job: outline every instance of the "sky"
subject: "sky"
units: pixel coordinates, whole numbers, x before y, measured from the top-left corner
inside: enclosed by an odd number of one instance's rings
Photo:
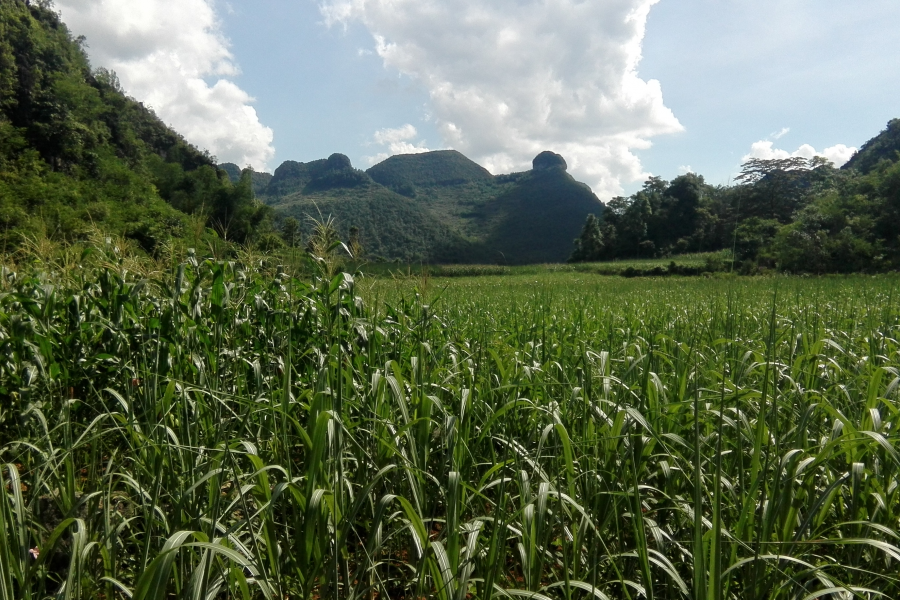
[[[900,51],[896,47],[896,23],[900,21],[900,2],[890,0],[457,0],[57,0],[54,5],[75,35],[84,35],[93,66],[114,69],[128,94],[150,106],[188,140],[225,161],[272,172],[283,160],[311,161],[340,151],[363,170],[393,154],[454,148],[496,174],[526,170],[540,150],[562,153],[574,177],[589,184],[602,201],[635,191],[650,174],[669,179],[690,171],[702,174],[710,184],[728,184],[746,159],[823,155],[838,166],[900,114]]]

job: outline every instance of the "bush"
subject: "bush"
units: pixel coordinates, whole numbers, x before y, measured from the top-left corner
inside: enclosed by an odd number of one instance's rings
[[[260,235],[255,244],[256,249],[266,252],[271,252],[286,248],[287,245],[280,235],[271,232]]]

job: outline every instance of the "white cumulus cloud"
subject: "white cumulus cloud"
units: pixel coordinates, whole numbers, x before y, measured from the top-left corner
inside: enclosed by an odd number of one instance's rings
[[[93,66],[114,70],[127,93],[154,109],[158,116],[198,147],[208,150],[222,162],[234,162],[241,166],[252,165],[257,169],[267,169],[274,154],[272,130],[260,123],[250,95],[229,79],[239,73],[221,29],[212,0],[57,0],[56,5],[64,21],[75,35],[85,35]]]
[[[393,155],[422,153],[430,151],[423,140],[417,142],[413,141],[419,135],[417,129],[411,124],[406,124],[398,128],[387,128],[377,131],[373,137],[374,144],[383,147],[386,151],[366,158],[371,166]]]
[[[446,144],[466,154],[496,173],[530,168],[530,160],[542,150],[551,150],[564,155],[574,175],[590,183],[601,198],[621,193],[622,183],[636,181],[647,176],[633,150],[649,148],[652,136],[681,131],[683,127],[664,104],[659,81],[640,79],[637,70],[649,10],[659,0],[356,0],[324,0],[321,9],[327,24],[362,22],[374,36],[375,48],[386,66],[412,77],[428,88],[434,121]]]
[[[824,149],[820,152],[808,144],[801,145],[796,151],[790,152],[780,149],[774,148],[774,142],[767,140],[762,140],[752,144],[750,152],[741,159],[745,161],[753,158],[760,159],[784,159],[794,157],[798,157],[810,159],[817,156],[823,157],[833,163],[835,167],[840,167],[848,161],[858,149],[841,144]]]

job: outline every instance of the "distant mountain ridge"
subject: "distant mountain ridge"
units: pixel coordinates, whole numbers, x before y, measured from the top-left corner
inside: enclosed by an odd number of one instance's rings
[[[284,161],[266,181],[263,174],[253,173],[254,189],[259,199],[276,210],[276,215],[296,217],[304,231],[310,231],[310,218],[333,216],[343,236],[353,227],[358,228],[363,246],[371,256],[387,260],[442,262],[473,262],[515,264],[565,261],[588,214],[600,214],[604,207],[587,185],[578,182],[567,173],[565,159],[549,151],[536,156],[532,171],[496,176],[455,150],[444,150],[423,153],[393,156],[363,172],[353,168],[348,158],[340,154],[307,163]],[[219,165],[234,180],[241,175],[237,165]]]
[[[367,170],[367,174],[376,182],[386,187],[392,188],[410,185],[416,187],[456,185],[476,181],[491,181],[494,177],[489,171],[455,150],[444,150],[415,154],[399,155],[393,156]]]

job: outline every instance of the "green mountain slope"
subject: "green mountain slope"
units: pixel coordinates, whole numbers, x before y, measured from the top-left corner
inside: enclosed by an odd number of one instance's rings
[[[373,182],[362,172],[352,168],[349,158],[342,154],[333,154],[327,159],[322,159],[305,163],[293,161],[286,161],[276,169],[266,189],[260,191],[260,195],[278,198],[299,192],[319,190],[331,187],[351,187],[366,186]]]
[[[460,183],[449,185],[437,185],[417,188],[414,198],[429,210],[434,217],[464,237],[474,241],[486,239],[495,224],[488,215],[487,207],[504,193],[513,187],[512,183],[499,181],[496,177],[490,180]]]
[[[0,246],[9,251],[28,237],[45,235],[62,240],[78,240],[94,230],[126,235],[151,253],[173,237],[204,236],[204,226],[219,228],[220,234],[241,242],[250,241],[257,226],[265,221],[267,210],[253,206],[249,181],[235,185],[214,167],[211,156],[191,146],[140,103],[126,96],[113,73],[102,69],[92,69],[81,46],[72,37],[58,15],[44,5],[16,0],[1,0],[0,5]]]
[[[885,130],[864,144],[842,168],[846,170],[855,170],[863,174],[868,174],[882,161],[896,162],[900,156],[900,119],[893,119],[888,124]]]
[[[465,253],[472,261],[515,264],[565,261],[587,215],[602,213],[603,205],[586,185],[577,182],[567,173],[565,159],[551,152],[543,152],[534,159],[532,172],[495,176],[454,150],[420,154],[395,156],[366,171],[376,180],[395,182],[404,179],[415,186],[415,199],[426,206],[435,217],[468,242]]]
[[[604,207],[586,185],[577,182],[565,172],[565,160],[552,153],[543,153],[536,158],[532,172],[495,176],[456,151],[439,151],[420,154],[394,156],[364,172],[354,170],[343,154],[308,163],[287,162],[281,165],[260,197],[283,217],[295,217],[307,235],[311,229],[311,218],[333,217],[342,235],[347,236],[351,227],[359,228],[362,244],[370,254],[388,259],[457,262],[524,263],[565,261],[588,213],[600,214]]]
[[[404,190],[410,186],[414,188],[455,185],[474,182],[488,182],[493,180],[491,173],[459,152],[452,150],[443,150],[424,153],[393,156],[367,170],[367,174],[375,181],[386,187],[397,190]]]
[[[271,173],[251,171],[250,175],[253,190],[255,195],[259,195],[265,192],[273,177]],[[217,168],[226,172],[231,182],[235,184],[240,182],[243,170],[234,163],[220,163]]]
[[[366,173],[375,181],[402,195],[414,198],[426,207],[436,219],[475,244],[484,240],[490,234],[493,224],[486,215],[486,207],[501,195],[512,187],[512,179],[494,177],[490,172],[457,151],[446,150],[424,153],[393,156],[369,169]]]
[[[485,208],[495,224],[485,244],[495,256],[495,260],[516,264],[565,261],[571,253],[574,240],[578,235],[588,214],[601,214],[603,206],[587,185],[578,182],[562,168],[534,170],[517,181],[513,188],[503,194]]]
[[[471,259],[472,252],[464,240],[440,221],[420,203],[400,195],[377,184],[372,183],[364,186],[340,187],[333,186],[325,190],[309,190],[305,193],[298,192],[275,200],[269,198],[270,205],[282,216],[296,218],[305,237],[312,233],[312,219],[334,218],[341,239],[348,239],[351,226],[358,228],[360,241],[368,257],[415,262],[465,262]]]

